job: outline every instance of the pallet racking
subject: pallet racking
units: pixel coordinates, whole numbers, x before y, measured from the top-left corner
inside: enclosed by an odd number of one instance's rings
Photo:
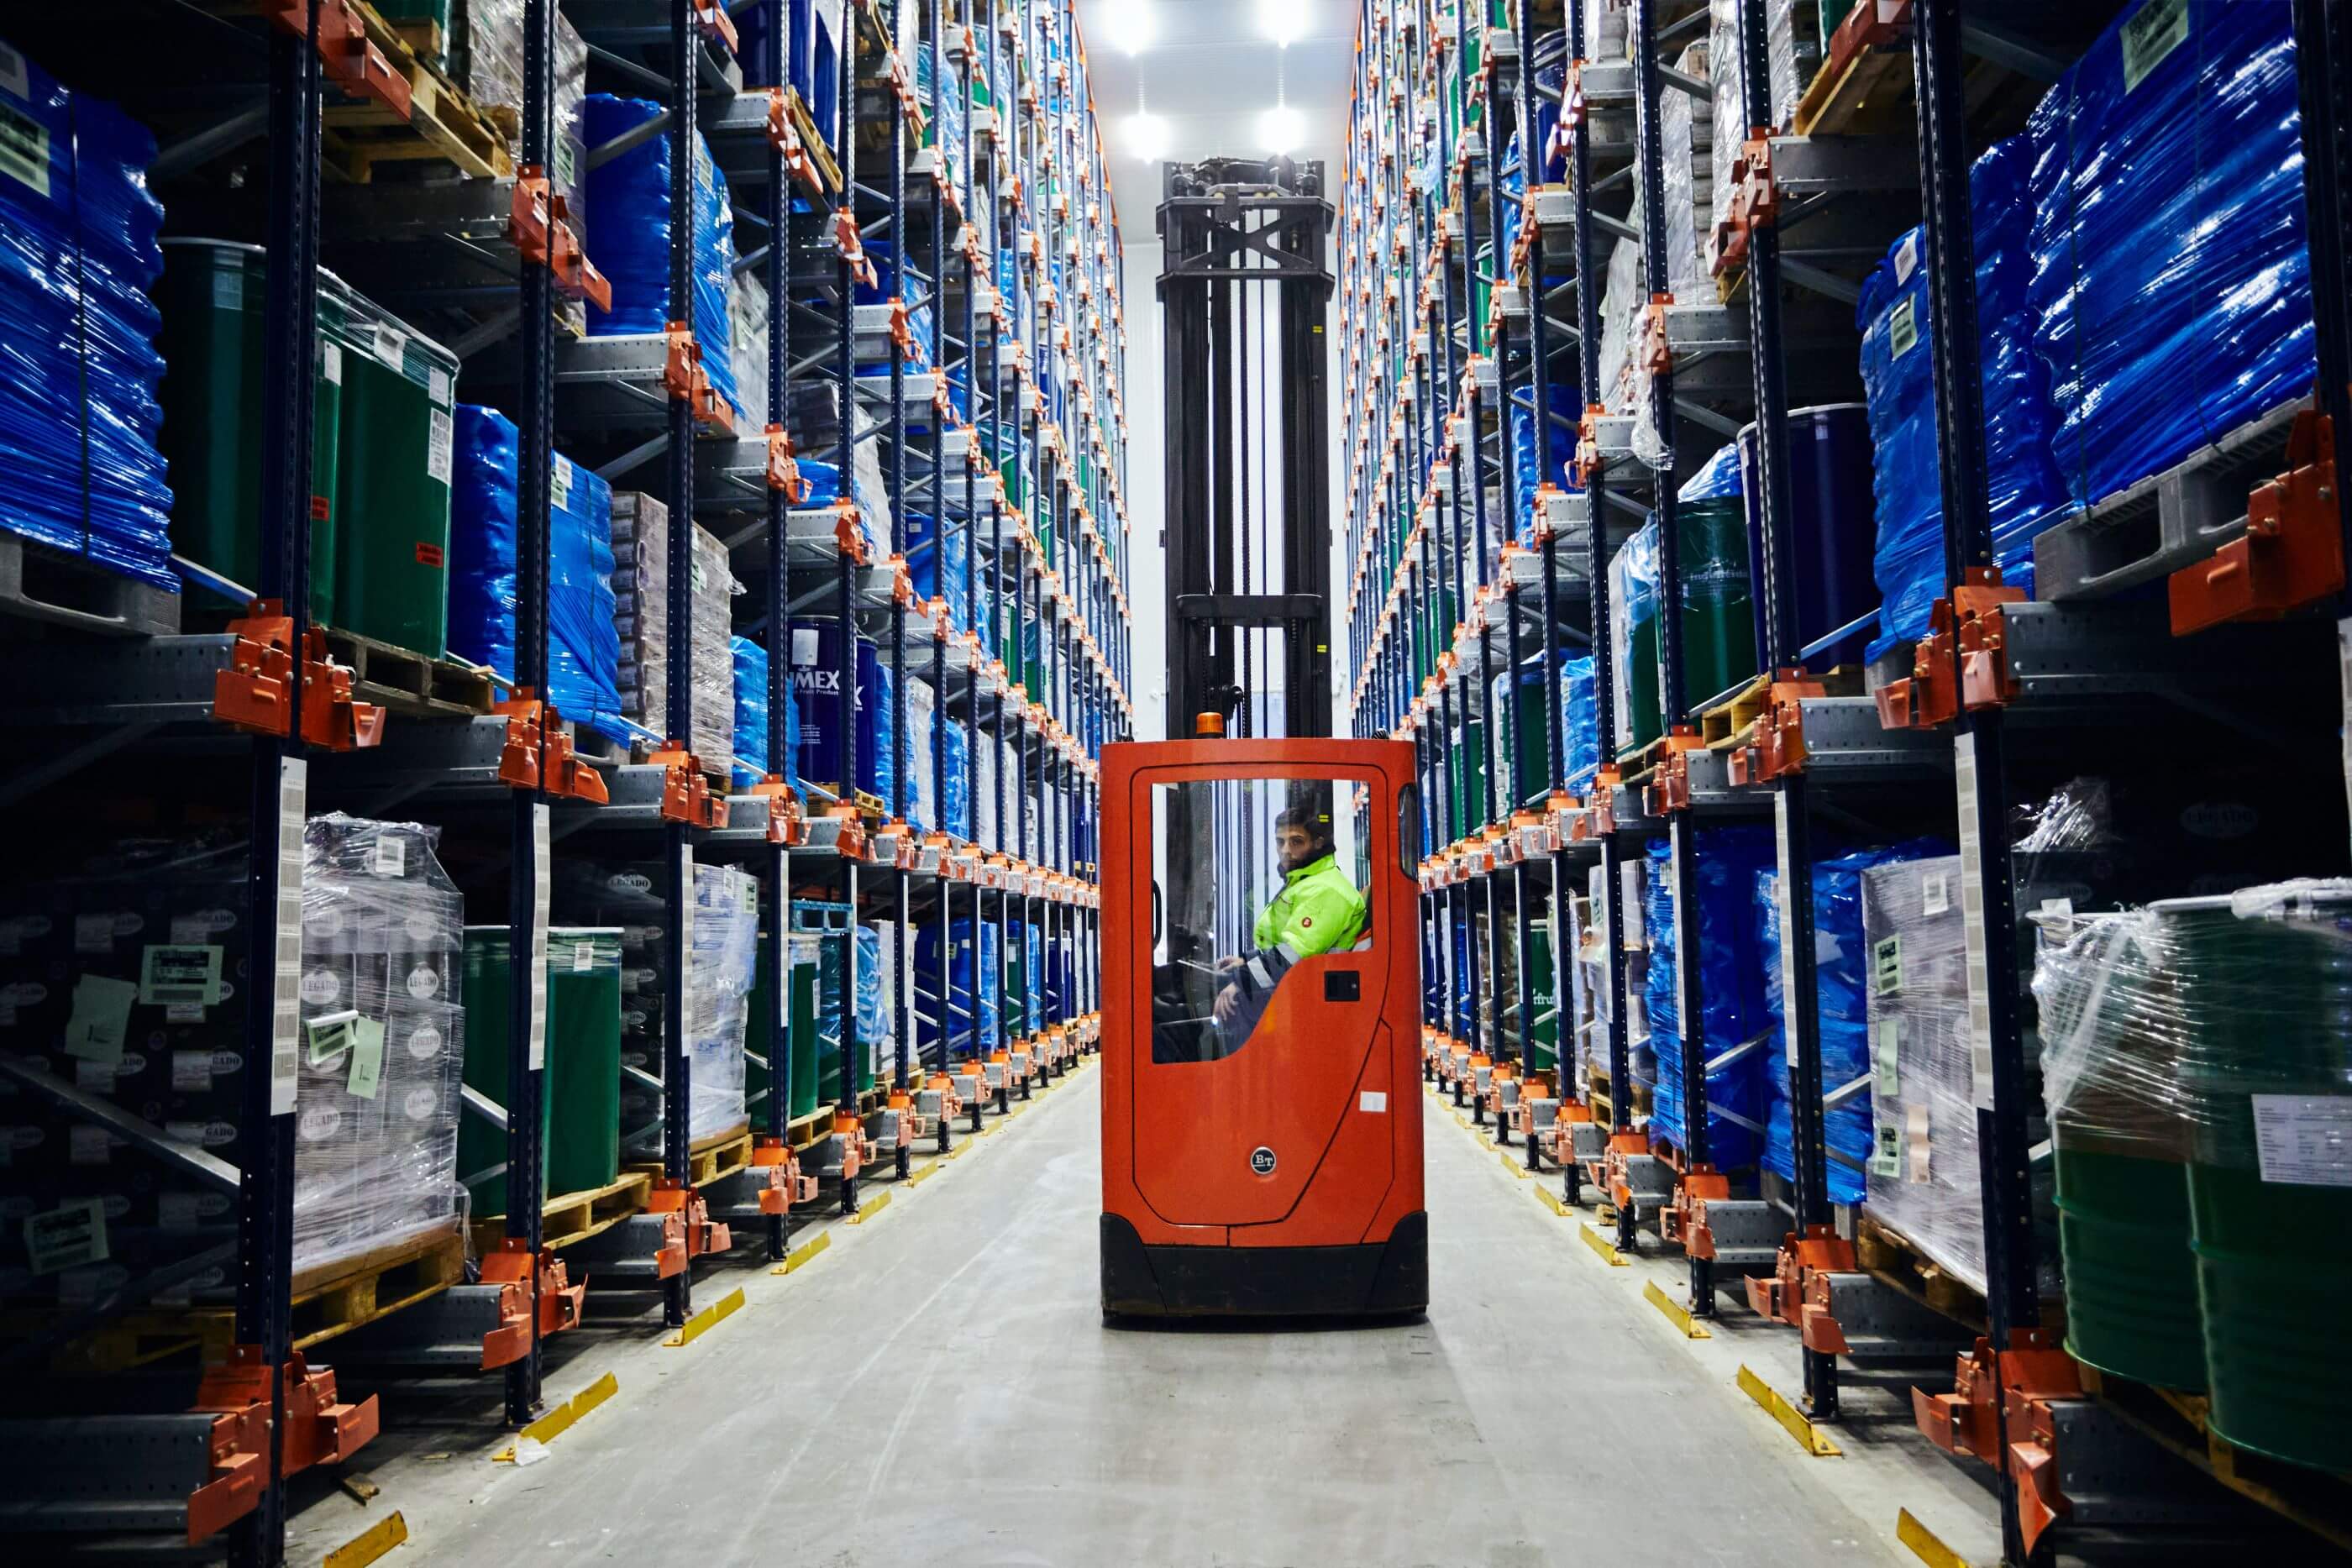
[[[547,999],[542,964],[512,965],[504,1102],[468,1090],[465,1110],[504,1132],[505,1155],[503,1233],[471,1275],[446,1270],[366,1322],[365,1360],[387,1366],[503,1368],[505,1419],[521,1427],[544,1409],[542,1340],[580,1322],[583,1288],[564,1269],[593,1258],[589,1294],[650,1291],[669,1330],[691,1317],[698,1275],[745,1247],[783,1263],[796,1206],[858,1209],[860,1183],[908,1177],[915,1144],[1070,1070],[1095,1037],[1095,752],[1131,733],[1120,239],[1069,0],[866,0],[722,6],[709,0],[523,0],[516,153],[437,65],[438,23],[393,24],[359,0],[178,6],[133,59],[110,52],[91,17],[53,18],[15,40],[72,82],[120,99],[163,143],[153,174],[172,213],[258,237],[268,249],[259,604],[222,632],[26,643],[10,716],[39,740],[4,787],[20,803],[176,783],[170,804],[226,813],[222,769],[241,774],[235,817],[250,827],[243,915],[257,936],[245,1033],[270,1044],[271,1071],[251,1073],[226,1157],[199,1153],[70,1085],[11,1066],[11,1082],[226,1197],[235,1238],[46,1322],[13,1359],[26,1367],[92,1342],[198,1267],[231,1266],[236,1287],[230,1354],[187,1414],[152,1408],[119,1377],[58,1392],[47,1409],[129,1411],[108,1423],[0,1420],[0,1441],[26,1450],[79,1439],[142,1444],[152,1465],[65,1453],[76,1501],[0,1500],[0,1528],[60,1538],[161,1527],[251,1563],[283,1560],[287,1475],[354,1449],[373,1433],[375,1401],[346,1406],[295,1351],[293,1121],[303,821],[323,805],[436,822],[479,898],[501,904],[510,952],[546,953],[557,873],[567,857],[656,860],[665,967],[686,972],[698,863],[738,866],[757,879],[768,998],[742,1133],[692,1139],[686,987],[667,988],[661,1059],[622,1070],[660,1109],[609,1189],[564,1195],[541,1190]],[[509,411],[520,442],[514,679],[448,708],[445,661],[386,713],[310,620],[310,499],[318,267],[329,259],[457,351],[460,394]],[[551,472],[559,453],[617,485],[640,478],[664,505],[668,625],[693,624],[698,528],[718,535],[749,591],[732,604],[733,628],[768,648],[764,756],[697,755],[692,640],[673,640],[658,731],[616,744],[549,706]],[[554,183],[558,22],[585,44],[589,83],[658,100],[644,126],[585,152],[585,173],[657,134],[675,151],[708,144],[768,319],[762,429],[716,392],[688,308],[655,335],[582,336],[582,304],[611,298]],[[890,690],[888,798],[858,791],[857,725],[842,725],[840,778],[806,780],[785,742],[795,618],[826,610],[879,647]],[[837,1040],[794,1030],[793,936],[835,904]],[[852,925],[888,931],[890,1053],[866,1091],[855,994],[865,977]],[[949,832],[950,717],[965,727],[968,794],[992,752],[992,832]],[[980,945],[950,939],[957,921],[994,925],[1004,1030],[992,1054],[982,1040]],[[929,685],[932,821],[914,830],[909,682]],[[793,1115],[794,1062],[832,1047],[839,1099]],[[669,298],[691,300],[694,222],[668,222]],[[694,212],[702,159],[669,157],[667,214]],[[835,464],[842,499],[804,508],[801,461]],[[858,634],[841,634],[827,678],[858,692]],[[864,448],[879,459],[884,517],[851,483]],[[912,952],[928,929],[937,961],[919,980]],[[171,776],[153,762],[184,754],[202,764]]]
[[[1375,0],[1363,6],[1340,211],[1344,446],[1353,732],[1414,739],[1423,757],[1425,1046],[1431,1080],[1561,1168],[1568,1204],[1597,1186],[1617,1256],[1661,1247],[1688,1259],[1685,1328],[1739,1304],[1788,1322],[1803,1397],[1780,1405],[1806,1433],[1849,1416],[1841,1373],[1855,1360],[1918,1368],[1916,1418],[1929,1439],[1991,1465],[2003,1561],[2024,1563],[2044,1534],[2210,1523],[2219,1506],[2125,1427],[2341,1543],[2347,1500],[2312,1471],[2291,1483],[2204,1430],[2200,1410],[2080,1367],[2062,1353],[2037,1170],[2047,1159],[2022,911],[2032,867],[2012,842],[2015,813],[2076,773],[2111,768],[2168,773],[2202,748],[2227,747],[2272,776],[2333,777],[2337,701],[2326,619],[2341,612],[2342,573],[2287,571],[2269,543],[2233,544],[2226,494],[2217,531],[2187,545],[2179,495],[2263,486],[2311,501],[2290,531],[2339,560],[2347,517],[2339,492],[2296,491],[2325,472],[2319,447],[2271,444],[2295,410],[2221,436],[2157,523],[2152,481],[2052,532],[2081,535],[2137,507],[2162,548],[2128,570],[2043,570],[2048,603],[1995,591],[1968,183],[1971,162],[2114,16],[1966,16],[1957,0],[1866,0],[1829,20],[1792,112],[1774,103],[1764,1]],[[1830,1193],[1827,1118],[1872,1082],[1825,1082],[1809,884],[1839,835],[1956,839],[1979,1100],[1985,1290],[1978,1293]],[[1924,225],[1947,586],[1930,636],[1872,674],[1873,694],[1806,664],[1876,620],[1801,636],[1791,479],[1791,402],[1853,395],[1857,277],[1916,221]],[[1745,505],[1760,538],[1759,675],[1713,697],[1687,689],[1682,616],[1658,616],[1664,736],[1637,749],[1615,694],[1608,563],[1637,523],[1658,519],[1657,600],[1681,604],[1677,492],[1707,451],[1753,423]],[[1706,1039],[1697,896],[1703,831],[1741,821],[1772,825],[1794,1180],[1710,1164],[1708,1075],[1773,1042],[1769,1033],[1727,1048]],[[2343,8],[2297,0],[2294,13],[2323,413],[2342,418],[2345,74]],[[1716,156],[1715,223],[1696,279],[1670,275],[1669,97],[1707,104],[1717,89],[1683,61],[1728,19],[1738,58],[1707,62],[1743,111],[1734,157]],[[1636,1018],[1643,860],[1659,842],[1681,1019],[1681,1146],[1653,1131]],[[2231,570],[2268,550],[2275,588],[2182,616],[2122,589],[2166,571]],[[1559,660],[1580,645],[1593,661],[1601,766],[1573,793]],[[2332,802],[2266,821],[2248,841],[2328,874],[2345,856]],[[1570,474],[1515,461],[1512,415],[1524,410],[1539,455],[1554,427],[1577,435]],[[1638,390],[1629,403],[1597,392],[1607,337],[1630,341]],[[1542,722],[1523,747],[1517,682],[1540,680]],[[1605,282],[1631,246],[1630,301]],[[1907,1514],[1902,1539],[1941,1547]]]

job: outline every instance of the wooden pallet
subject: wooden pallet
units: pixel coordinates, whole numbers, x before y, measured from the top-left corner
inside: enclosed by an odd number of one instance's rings
[[[544,1244],[554,1248],[574,1243],[611,1227],[645,1207],[653,1177],[647,1171],[629,1171],[607,1186],[550,1197],[542,1206],[542,1238]],[[473,1225],[476,1251],[482,1254],[496,1249],[506,1239],[504,1215],[478,1217]]]
[[[2303,1467],[2237,1448],[2210,1429],[2207,1397],[2162,1389],[2105,1375],[2085,1364],[2078,1368],[2084,1390],[2126,1423],[2235,1492],[2347,1551],[2352,1551],[2352,1477]]]
[[[437,62],[444,59],[446,41],[441,25],[428,17],[389,21],[390,30],[418,56],[430,62]]]
[[[1841,68],[1826,60],[1797,104],[1790,122],[1799,135],[1884,135],[1912,131],[1915,119],[1910,49],[1906,43],[1858,52]]]
[[[471,666],[446,660],[428,658],[417,653],[339,629],[321,628],[331,657],[352,670],[354,697],[410,716],[468,717],[488,713],[496,698],[495,685],[488,674]]]
[[[801,141],[803,151],[817,169],[827,192],[838,192],[842,184],[840,170],[830,147],[819,131],[811,110],[802,99],[796,88],[785,89],[787,115]]]
[[[441,1292],[464,1280],[467,1262],[467,1237],[453,1228],[409,1239],[297,1273],[290,1287],[292,1349],[303,1350],[335,1338]],[[237,1339],[233,1312],[208,1308],[192,1312],[154,1311],[129,1315],[113,1326],[117,1336],[144,1336],[160,1355],[171,1335],[196,1343],[208,1364],[225,1360]]]
[[[745,1168],[749,1165],[754,1138],[747,1127],[740,1127],[698,1141],[688,1150],[688,1185],[699,1187]],[[663,1166],[657,1162],[644,1162],[632,1166],[632,1171],[643,1173],[649,1177],[660,1177]]]
[[[0,614],[25,621],[117,636],[166,635],[180,631],[183,595],[122,574],[74,551],[0,531]]]
[[[381,49],[394,69],[407,78],[413,97],[407,120],[373,102],[334,104],[324,110],[322,144],[324,164],[354,183],[370,183],[377,163],[423,162],[448,162],[467,176],[507,179],[515,173],[511,151],[498,127],[445,74],[421,58],[410,43],[363,0],[356,0],[372,43]]]
[[[1980,1333],[1986,1330],[1987,1310],[1983,1293],[1952,1274],[1899,1233],[1887,1228],[1866,1213],[1856,1216],[1855,1258],[1862,1269],[1895,1291]]]
[[[1770,678],[1760,674],[1729,700],[1702,711],[1698,716],[1702,740],[1711,750],[1723,750],[1744,744],[1769,695]],[[1864,695],[1864,673],[1861,665],[1844,664],[1809,677],[1823,685],[1825,695],[1834,696],[1856,696]]]

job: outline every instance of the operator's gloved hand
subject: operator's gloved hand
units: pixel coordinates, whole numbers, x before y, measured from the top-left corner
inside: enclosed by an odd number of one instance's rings
[[[1214,999],[1213,1010],[1215,1020],[1220,1026],[1231,1023],[1240,1005],[1240,988],[1238,985],[1229,984],[1221,989]]]

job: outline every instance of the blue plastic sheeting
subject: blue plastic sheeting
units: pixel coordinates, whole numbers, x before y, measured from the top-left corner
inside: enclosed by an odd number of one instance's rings
[[[860,925],[856,927],[856,976],[855,988],[857,1028],[860,1040],[868,1044],[891,1040],[891,1023],[885,999],[879,932],[873,925]]]
[[[743,766],[763,759],[767,747],[771,717],[767,695],[769,662],[766,649],[751,640],[739,635],[730,640],[732,661],[735,723],[731,744],[733,755],[740,760],[733,770],[737,783],[757,783],[759,775],[754,768]]]
[[[1589,792],[1597,775],[1601,758],[1593,658],[1587,656],[1561,659],[1561,696],[1564,718],[1563,737],[1566,768],[1562,788],[1580,800]]]
[[[2281,0],[2147,0],[2116,20],[2047,95],[2028,122],[2035,153],[2026,201],[2032,217],[2033,350],[2050,367],[2056,415],[2050,440],[2055,464],[2075,505],[2089,504],[2181,461],[2199,446],[2312,391],[2316,371],[2291,7]]]
[[[674,137],[666,131],[589,171],[587,252],[610,282],[614,307],[609,314],[590,303],[587,319],[591,336],[659,334],[672,319],[688,319],[713,389],[734,409],[741,409],[731,361],[730,290],[735,253],[728,184],[698,135],[695,146],[691,316],[674,309],[670,296],[669,183]],[[594,92],[583,100],[583,140],[592,151],[665,111],[662,104]]]
[[[1549,483],[1558,489],[1575,492],[1582,488],[1570,479],[1566,469],[1574,454],[1575,429],[1557,423],[1559,416],[1572,416],[1580,406],[1580,397],[1574,384],[1553,383],[1549,392],[1549,406],[1555,416],[1540,459],[1538,453],[1533,409],[1513,402],[1510,425],[1513,453],[1517,475],[1518,510],[1515,538],[1525,539],[1531,531],[1537,486]]]
[[[930,516],[909,510],[903,518],[904,552],[916,594],[924,601],[943,597],[948,601],[950,622],[957,631],[970,630],[974,623],[976,584],[972,563],[971,526],[953,519],[944,539],[938,538],[938,524]]]
[[[950,922],[949,971],[946,1009],[948,1055],[967,1056],[974,1052],[975,1010],[972,1004],[976,977],[978,996],[976,1051],[981,1057],[1001,1048],[1002,987],[999,931],[993,920],[979,922],[975,949],[974,922],[961,916]],[[919,923],[915,946],[917,1042],[925,1057],[946,1061],[940,1053],[940,932],[937,922]]]
[[[1862,851],[1816,864],[1811,872],[1822,1091],[1824,1094],[1872,1073],[1868,1010],[1870,956],[1864,941],[1861,905],[1863,873],[1873,866],[1954,853],[1949,842],[1922,838],[1890,848]],[[1794,1181],[1793,1126],[1782,996],[1777,870],[1766,869],[1754,877],[1754,920],[1764,968],[1766,1007],[1772,1045],[1765,1165],[1784,1178]],[[1827,1187],[1832,1204],[1860,1204],[1867,1194],[1864,1171],[1873,1149],[1873,1111],[1866,1091],[1829,1110],[1824,1118]]]
[[[1875,578],[1883,598],[1879,634],[1867,648],[1868,658],[1926,633],[1933,603],[1946,590],[1940,468],[1924,237],[1916,228],[1898,241],[1864,282],[1856,311],[1862,335],[1861,368],[1874,455]],[[2006,582],[2032,591],[2032,538],[2063,511],[2065,492],[2050,454],[2052,414],[2049,370],[2032,350],[2028,294],[2033,268],[2027,178],[2035,160],[2027,137],[1996,142],[1973,165],[1970,181],[1986,458],[1996,559]]]
[[[1696,928],[1700,939],[1705,1052],[1711,1060],[1762,1032],[1768,1025],[1763,976],[1752,915],[1756,874],[1775,861],[1774,841],[1769,830],[1744,826],[1695,830]],[[1650,952],[1644,998],[1655,1070],[1650,1134],[1679,1149],[1687,1148],[1682,1029],[1676,988],[1678,962],[1669,888],[1671,845],[1666,840],[1650,841],[1643,916]],[[1709,1160],[1730,1170],[1757,1163],[1768,1091],[1759,1052],[1707,1072]]]
[[[1676,493],[1678,501],[1690,502],[1742,496],[1744,491],[1737,441],[1718,448]]]
[[[857,528],[871,551],[887,554],[887,541],[883,537],[881,525],[889,516],[887,495],[876,491],[853,470],[849,495],[857,507]],[[831,462],[799,456],[794,461],[807,489],[794,509],[810,510],[831,506],[844,497],[840,469]]]
[[[945,723],[945,745],[944,751],[945,788],[941,814],[944,821],[944,831],[959,840],[969,841],[972,836],[971,804],[971,763],[969,733],[962,722],[950,717]]]
[[[161,277],[161,207],[145,184],[156,148],[151,133],[111,105],[68,90],[11,47],[0,47],[0,526],[173,592],[180,585],[168,561],[171,495],[156,438],[163,416],[157,392],[164,367],[154,344],[161,317],[146,291]]]
[[[557,455],[551,473],[547,698],[561,716],[625,739],[618,689],[619,640],[615,628],[611,489],[602,476]],[[495,409],[463,403],[457,405],[449,543],[448,643],[457,656],[491,666],[506,680],[515,681],[520,446],[518,428]]]

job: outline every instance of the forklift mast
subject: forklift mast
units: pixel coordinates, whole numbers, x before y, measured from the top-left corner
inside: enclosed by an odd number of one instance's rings
[[[1200,715],[1217,714],[1234,737],[1326,737],[1331,735],[1328,468],[1325,320],[1334,284],[1326,258],[1334,210],[1325,198],[1323,164],[1224,159],[1165,165],[1157,224],[1165,259],[1157,288],[1164,317],[1166,498],[1163,530],[1171,671],[1167,706],[1169,739],[1192,738]]]

